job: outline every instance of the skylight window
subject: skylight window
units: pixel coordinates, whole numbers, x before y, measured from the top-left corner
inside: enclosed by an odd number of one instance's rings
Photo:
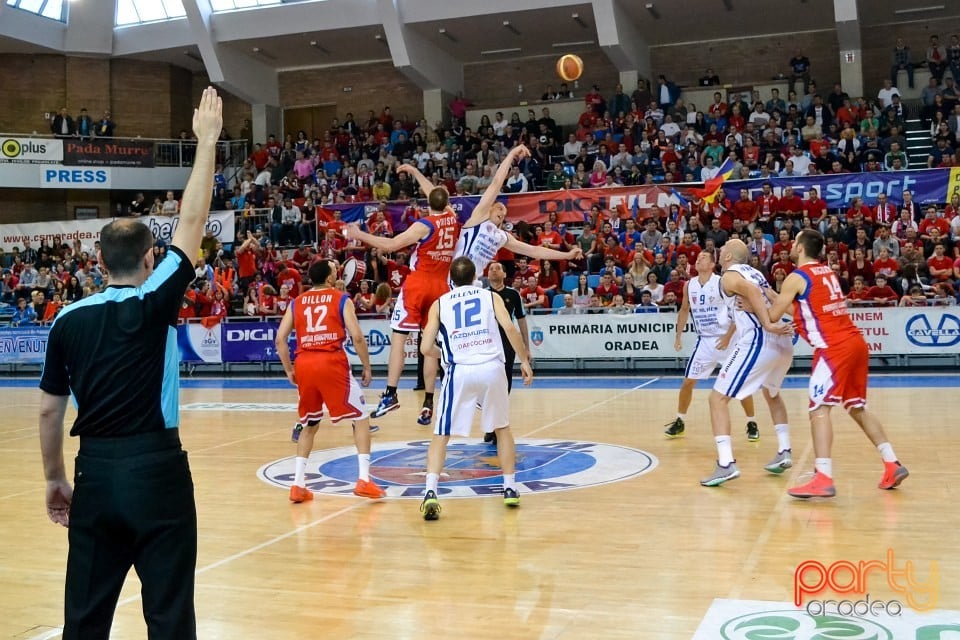
[[[283,0],[211,0],[211,7],[214,12],[230,11],[242,9],[248,9],[281,4]]]
[[[186,14],[181,0],[117,0],[116,19],[116,26],[123,26],[183,18]]]
[[[66,12],[65,8],[66,2],[63,0],[7,0],[6,5],[33,13],[37,15],[62,22],[66,22]]]

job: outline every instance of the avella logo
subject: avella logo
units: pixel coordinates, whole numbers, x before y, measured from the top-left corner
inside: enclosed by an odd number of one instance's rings
[[[931,318],[936,316],[929,316],[925,314],[919,314],[910,318],[907,322],[905,331],[908,340],[916,346],[945,348],[950,347],[960,342],[960,319],[951,314],[943,314],[934,328],[931,322]]]

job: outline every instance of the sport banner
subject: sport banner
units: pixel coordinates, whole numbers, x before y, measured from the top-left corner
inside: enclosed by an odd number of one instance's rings
[[[63,140],[63,161],[64,165],[81,166],[105,166],[154,168],[154,147],[152,142],[123,139],[97,138],[88,140],[74,139]]]
[[[811,176],[792,178],[774,178],[770,180],[776,194],[780,195],[785,187],[792,186],[795,193],[805,199],[810,188],[816,188],[821,198],[825,200],[828,208],[849,208],[851,200],[860,196],[869,205],[875,205],[877,196],[883,192],[893,204],[898,204],[903,201],[902,192],[909,189],[913,194],[913,200],[921,204],[946,204],[953,193],[960,193],[960,167],[892,172],[877,172]],[[753,200],[761,191],[764,180],[742,180],[723,183],[724,195],[732,201],[739,199],[740,189],[747,188]]]
[[[498,198],[508,206],[508,220],[515,222],[522,220],[532,224],[541,223],[552,213],[556,213],[561,223],[575,223],[583,221],[595,204],[605,211],[619,210],[621,217],[626,215],[642,218],[649,214],[654,204],[667,211],[672,204],[682,204],[673,189],[689,201],[693,199],[692,189],[701,185],[687,183],[675,185],[645,185],[641,186],[545,191],[503,195]],[[788,185],[801,197],[806,198],[811,187],[815,187],[830,209],[848,209],[853,197],[862,197],[868,205],[875,205],[877,196],[883,192],[893,204],[902,202],[902,190],[911,190],[917,203],[947,203],[952,195],[960,192],[960,167],[895,172],[863,173],[771,179],[774,192],[779,196]],[[340,210],[343,221],[356,222],[364,220],[378,208],[378,202],[327,205],[326,210]],[[723,185],[724,195],[732,201],[738,200],[741,187],[748,189],[751,199],[755,199],[762,189],[765,179],[727,181]],[[467,219],[481,196],[451,197],[451,205],[458,213],[462,221]],[[402,231],[401,219],[406,205],[392,202],[387,205],[389,215],[396,231]]]
[[[10,252],[15,245],[22,248],[24,240],[29,240],[35,249],[42,238],[51,243],[58,236],[62,242],[70,243],[78,238],[85,247],[92,249],[94,242],[98,240],[103,227],[114,220],[114,217],[93,219],[72,220],[29,223],[0,224],[0,248]],[[208,218],[207,226],[221,242],[227,244],[234,241],[234,213],[229,211],[211,212]],[[150,228],[155,238],[170,242],[179,221],[179,216],[170,217],[160,216],[145,216],[138,219]]]

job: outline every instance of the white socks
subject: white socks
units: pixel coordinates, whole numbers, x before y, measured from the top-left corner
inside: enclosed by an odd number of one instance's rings
[[[436,492],[438,487],[439,474],[433,473],[426,473],[426,491],[432,491]]]
[[[503,483],[504,489],[511,489],[516,490],[515,474],[508,474],[504,473],[503,476]]]
[[[715,439],[718,455],[718,464],[724,467],[729,466],[734,460],[732,450],[731,436],[728,435],[724,436],[716,436]]]
[[[815,458],[815,470],[828,477],[831,478],[833,477],[832,472],[832,459],[828,458]]]
[[[370,458],[370,454],[358,454],[358,476],[360,480],[369,481]]]
[[[789,431],[789,424],[776,424],[775,428],[778,440],[778,453],[784,451],[791,449],[791,445]]]
[[[896,462],[897,458],[895,454],[891,444],[889,442],[885,442],[877,446],[877,448],[881,455],[884,462]]]
[[[302,488],[305,487],[305,473],[307,461],[307,458],[297,456],[295,464],[295,474],[294,485]]]

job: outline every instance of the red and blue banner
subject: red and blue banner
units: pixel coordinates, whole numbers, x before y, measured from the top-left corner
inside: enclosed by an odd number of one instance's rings
[[[544,222],[551,213],[556,213],[560,223],[580,223],[595,204],[605,211],[619,211],[641,218],[647,216],[654,205],[667,210],[673,203],[685,208],[686,202],[704,194],[702,186],[687,183],[674,185],[659,184],[642,186],[548,191],[503,195],[500,200],[508,206],[508,220],[515,222],[522,220],[534,224]],[[883,192],[894,205],[902,202],[902,192],[906,189],[912,191],[914,202],[943,204],[949,202],[953,194],[960,193],[960,167],[892,172],[862,173],[769,179],[778,197],[788,185],[804,199],[812,186],[817,189],[829,208],[847,210],[853,197],[862,197],[868,205],[874,205],[879,194]],[[738,200],[740,188],[748,188],[753,199],[759,193],[765,180],[716,180],[712,185],[732,201]],[[327,205],[326,211],[340,210],[344,221],[357,222],[364,220],[378,208],[378,202]],[[481,196],[451,197],[451,205],[462,220],[467,220]],[[401,222],[407,204],[392,202],[386,205],[396,233],[406,227]]]

